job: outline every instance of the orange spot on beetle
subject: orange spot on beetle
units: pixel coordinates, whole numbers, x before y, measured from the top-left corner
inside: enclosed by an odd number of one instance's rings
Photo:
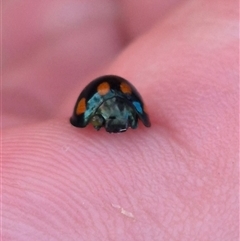
[[[120,86],[121,91],[125,94],[131,94],[132,92],[132,90],[130,86],[126,83],[122,82]]]
[[[109,84],[106,82],[102,82],[104,83],[99,84],[97,88],[98,94],[102,96],[103,95],[107,94],[109,92],[110,88]]]
[[[85,112],[86,110],[86,99],[84,98],[82,98],[78,103],[76,110],[76,114],[79,115]]]

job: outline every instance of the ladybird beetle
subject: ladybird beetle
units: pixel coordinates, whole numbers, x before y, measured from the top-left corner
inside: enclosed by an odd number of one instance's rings
[[[144,109],[144,105],[141,96],[133,85],[123,78],[115,75],[107,75],[98,78],[89,83],[83,90],[79,96],[75,105],[72,117],[71,116],[70,121],[73,126],[82,128],[87,126],[90,122],[97,130],[104,126],[107,132],[112,133],[124,132],[130,127],[133,129],[137,128],[139,118],[147,128],[151,126],[149,118]]]

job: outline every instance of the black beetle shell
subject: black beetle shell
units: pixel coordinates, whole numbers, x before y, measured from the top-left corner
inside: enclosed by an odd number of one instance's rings
[[[74,126],[83,128],[90,122],[92,118],[95,114],[100,106],[108,100],[113,99],[118,102],[120,101],[131,107],[132,110],[130,114],[134,116],[136,123],[129,127],[136,128],[137,126],[137,119],[139,118],[143,123],[146,127],[150,127],[151,125],[148,115],[144,110],[144,105],[142,99],[140,95],[136,89],[130,82],[123,78],[118,76],[112,75],[107,75],[98,78],[89,83],[83,90],[79,96],[75,105],[72,116],[70,119],[71,124]],[[104,83],[106,83],[110,90],[106,93],[99,93],[99,86]],[[120,86],[125,85],[129,87],[126,91]],[[117,131],[108,131],[111,132],[119,132]],[[81,100],[83,103],[79,104]],[[95,129],[100,129],[99,127]]]

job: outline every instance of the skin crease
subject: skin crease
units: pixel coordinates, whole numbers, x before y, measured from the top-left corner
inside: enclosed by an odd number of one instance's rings
[[[134,13],[135,1],[80,1],[40,1],[36,2],[11,0],[3,3],[3,96],[2,171],[3,177],[2,240],[139,240],[206,240],[233,241],[238,240],[238,150],[239,146],[238,137],[238,26],[237,1],[176,1],[169,5],[159,1],[153,1],[155,11],[144,7],[148,1],[137,7],[145,14]],[[116,74],[130,80],[143,96],[152,122],[152,128],[146,128],[140,123],[138,130],[129,130],[123,134],[110,134],[102,130],[98,133],[90,126],[83,129],[73,128],[68,121],[79,92],[92,79],[103,74]],[[128,26],[124,19],[134,20]],[[165,14],[160,11],[165,5]],[[158,18],[156,8],[161,12]]]

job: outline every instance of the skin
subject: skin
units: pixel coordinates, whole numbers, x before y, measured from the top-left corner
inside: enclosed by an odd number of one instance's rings
[[[212,240],[231,241],[238,240],[238,185],[238,79],[239,75],[238,56],[238,1],[215,0],[179,1],[152,1],[151,8],[148,1],[82,1],[50,1],[10,0],[3,3],[3,84],[2,181],[2,240],[139,240]],[[97,132],[90,126],[79,130],[69,124],[69,118],[78,95],[87,83],[94,78],[105,74],[116,74],[130,80],[137,88],[145,101],[152,124],[152,128],[146,128],[140,123],[138,129],[119,134],[109,134],[103,130]]]

